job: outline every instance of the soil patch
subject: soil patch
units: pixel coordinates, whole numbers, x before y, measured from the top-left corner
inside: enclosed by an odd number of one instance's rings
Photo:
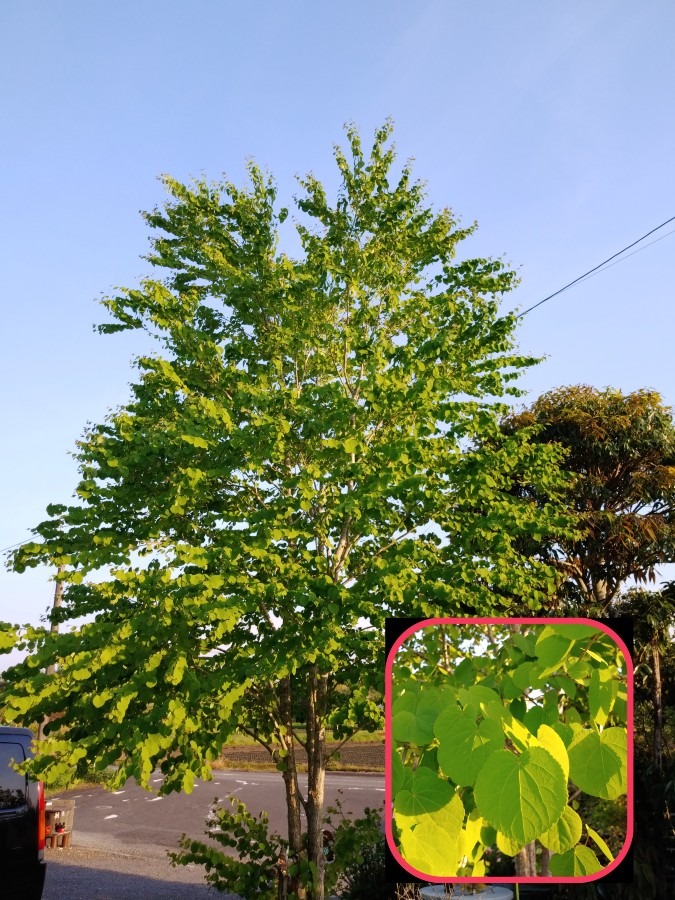
[[[384,772],[384,746],[382,742],[360,742],[352,744],[346,743],[336,755],[329,760],[328,767],[329,771],[361,771]],[[224,748],[221,758],[226,766],[242,766],[249,765],[274,769],[275,765],[267,751],[261,746],[253,745],[249,746]],[[305,766],[307,761],[306,752],[300,747],[296,747],[296,760],[300,766]],[[327,744],[327,751],[331,752],[338,744]]]

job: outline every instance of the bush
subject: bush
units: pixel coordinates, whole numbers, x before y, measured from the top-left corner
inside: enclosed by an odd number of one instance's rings
[[[248,812],[244,803],[230,796],[230,810],[224,809],[215,800],[207,821],[206,835],[224,847],[234,849],[237,856],[231,856],[210,844],[190,839],[184,833],[180,841],[181,852],[169,854],[172,866],[194,864],[205,866],[207,883],[218,891],[236,893],[246,898],[255,896],[257,900],[277,900],[277,881],[280,860],[285,859],[287,843],[277,834],[269,834],[267,813],[255,816]]]
[[[383,836],[374,844],[368,845],[362,849],[359,860],[355,861],[344,870],[340,883],[342,888],[341,893],[342,900],[384,900],[388,895],[384,876],[385,860],[385,840]]]

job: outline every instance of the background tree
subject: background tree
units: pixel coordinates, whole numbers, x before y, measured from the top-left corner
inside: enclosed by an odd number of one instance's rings
[[[625,395],[614,389],[600,390],[582,385],[560,388],[543,395],[529,408],[504,420],[504,432],[511,434],[534,428],[533,441],[561,446],[566,452],[564,467],[570,474],[566,497],[567,507],[577,515],[580,534],[571,540],[560,537],[547,540],[532,539],[529,551],[554,565],[565,578],[560,597],[571,607],[604,614],[627,580],[654,581],[656,566],[675,559],[675,431],[671,411],[655,391],[641,390]],[[516,492],[544,504],[548,497],[530,484],[520,483]]]
[[[632,589],[626,592],[612,608],[612,615],[629,615],[633,618],[636,644],[634,658],[636,682],[642,693],[637,696],[651,706],[652,741],[651,746],[652,762],[659,771],[663,772],[664,728],[664,688],[663,669],[673,658],[673,640],[671,632],[675,625],[675,583],[670,582],[660,591],[651,591]]]
[[[73,502],[48,507],[49,517],[12,559],[16,572],[43,563],[63,567],[64,597],[53,619],[76,624],[61,633],[29,628],[20,633],[29,658],[9,672],[2,703],[8,718],[28,723],[62,712],[41,744],[33,768],[47,779],[59,777],[85,757],[101,768],[118,762],[118,783],[131,776],[145,786],[157,765],[164,774],[163,791],[191,789],[195,776],[206,777],[229,734],[243,726],[274,753],[286,786],[291,867],[297,896],[323,897],[322,815],[327,726],[341,737],[381,723],[382,631],[386,614],[478,613],[509,608],[516,596],[536,610],[555,588],[555,572],[519,550],[525,535],[558,532],[567,523],[557,500],[557,447],[533,446],[524,434],[501,435],[502,399],[527,359],[513,353],[514,315],[499,316],[499,296],[515,282],[499,261],[453,257],[473,229],[460,229],[449,211],[432,212],[407,165],[396,174],[388,124],[378,131],[368,156],[354,130],[348,130],[350,157],[335,149],[341,183],[335,203],[312,175],[302,180],[296,227],[302,254],[293,259],[279,249],[279,228],[287,217],[270,178],[251,164],[249,185],[165,182],[170,200],[145,218],[157,233],[148,259],[162,274],[103,301],[113,318],[100,332],[141,329],[158,340],[158,353],[141,357],[130,401],[86,434],[77,447],[81,476]],[[507,492],[514,477],[552,498],[544,507]],[[300,793],[294,750],[299,739],[307,746],[308,791]],[[305,736],[293,729],[297,709],[304,708]]]

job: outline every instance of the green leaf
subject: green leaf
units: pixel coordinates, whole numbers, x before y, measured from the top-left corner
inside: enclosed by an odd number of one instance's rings
[[[525,845],[549,829],[561,815],[567,803],[567,783],[560,766],[547,750],[533,746],[518,756],[506,750],[495,751],[487,761],[478,776],[474,790],[476,804],[481,814],[496,830],[500,831],[510,839]]]
[[[465,813],[460,797],[455,793],[447,804],[430,815],[426,815],[417,824],[401,830],[401,853],[406,862],[424,874],[434,877],[454,877],[458,870],[462,839],[462,824]]]
[[[553,876],[568,877],[575,877],[593,874],[599,872],[603,868],[594,853],[587,846],[579,845],[564,853],[552,856],[550,862],[550,871]]]
[[[463,712],[457,707],[450,707],[440,714],[434,723],[434,733],[439,741],[438,760],[441,771],[457,784],[464,786],[473,785],[477,775],[487,758],[495,751],[503,747],[504,733],[499,724],[492,719],[484,719],[478,726],[474,717]]]
[[[605,856],[609,862],[613,862],[614,857],[605,841],[604,841],[602,837],[587,824],[586,827],[587,832],[592,839]]]
[[[410,786],[412,779],[412,774],[411,770],[403,765],[400,755],[394,750],[392,754],[392,790],[394,797],[403,789]]]
[[[558,666],[566,657],[574,641],[574,637],[569,634],[569,629],[575,626],[546,626],[538,636],[536,644],[536,654],[539,661],[545,668],[553,668]]]
[[[609,727],[601,733],[584,729],[578,729],[568,748],[570,764],[570,779],[585,793],[608,800],[612,800],[626,793],[627,734],[625,729],[617,727]]]
[[[396,701],[392,708],[392,735],[395,741],[422,746],[431,742],[434,736],[433,726],[437,717],[447,704],[454,701],[454,692],[442,691],[432,687],[415,694],[408,694]]]
[[[612,681],[612,674],[609,668],[600,669],[594,668],[591,672],[588,697],[591,719],[600,729],[604,726],[611,711],[616,694],[615,682]]]
[[[427,767],[421,767],[413,772],[410,787],[401,791],[396,795],[394,803],[395,811],[407,816],[416,816],[427,813],[436,812],[449,803],[455,793],[452,786]]]
[[[528,709],[523,720],[524,723],[531,733],[536,736],[538,730],[542,724],[544,719],[544,711],[542,707],[535,705]]]
[[[582,830],[582,820],[572,808],[566,806],[560,819],[546,832],[538,837],[543,846],[557,854],[564,853],[576,845],[581,838]]]
[[[523,847],[523,844],[517,841],[512,840],[503,833],[497,830],[496,837],[496,845],[501,852],[512,857],[517,855]]]
[[[569,758],[566,746],[559,734],[551,727],[542,723],[537,732],[537,739],[541,745],[545,749],[551,754],[558,763],[563,771],[563,773],[566,781],[569,777]]]
[[[527,710],[526,703],[522,697],[513,698],[509,708],[513,716],[523,722]]]

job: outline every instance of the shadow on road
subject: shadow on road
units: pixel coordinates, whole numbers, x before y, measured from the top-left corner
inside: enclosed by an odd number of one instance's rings
[[[205,884],[194,884],[151,877],[146,875],[112,871],[108,869],[67,864],[49,860],[43,900],[132,900],[203,900],[208,896],[212,898],[216,896],[224,900],[228,900],[228,895],[218,894],[209,890]],[[234,900],[233,896],[229,895],[230,900]]]

